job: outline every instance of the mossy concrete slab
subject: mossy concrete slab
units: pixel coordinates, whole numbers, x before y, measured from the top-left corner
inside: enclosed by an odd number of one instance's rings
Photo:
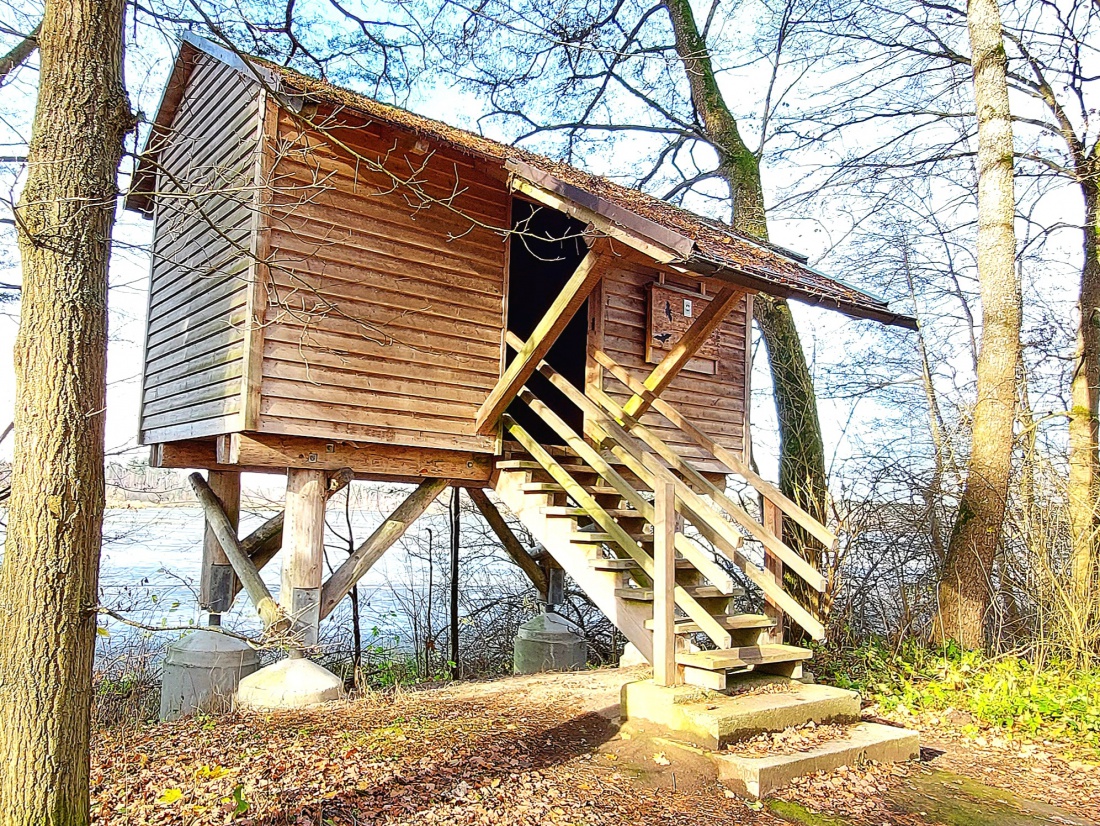
[[[919,815],[928,822],[945,826],[1037,826],[1041,824],[1060,823],[1066,826],[1097,826],[1097,822],[1069,809],[1026,798],[1009,791],[989,786],[975,779],[947,771],[924,770],[917,773],[901,788],[889,793],[888,800],[889,806],[899,812]]]
[[[626,683],[621,691],[621,711],[623,720],[643,728],[655,728],[701,747],[717,750],[730,744],[766,731],[778,731],[812,721],[819,723],[843,723],[858,722],[860,713],[860,699],[858,693],[821,685],[806,685],[786,678],[759,677],[741,684],[742,692],[731,696],[691,686],[662,687],[649,680]]]
[[[907,761],[920,757],[919,735],[915,731],[872,723],[857,723],[847,728],[843,736],[828,741],[805,751],[756,757],[741,756],[735,753],[722,753],[714,756],[719,768],[719,780],[734,792],[754,799],[766,796],[800,777],[820,771],[832,771],[842,766],[855,765],[871,760],[882,763]]]

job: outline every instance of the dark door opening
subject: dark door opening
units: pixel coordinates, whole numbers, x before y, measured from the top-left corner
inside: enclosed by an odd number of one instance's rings
[[[510,244],[508,311],[508,328],[526,342],[588,251],[582,235],[585,227],[582,223],[558,211],[518,199],[513,199],[513,234]],[[545,360],[574,386],[583,391],[585,377],[588,307],[586,301],[551,348]],[[583,415],[580,409],[555,388],[540,374],[536,373],[527,383],[533,393],[568,424],[578,434],[582,433]],[[564,441],[523,402],[517,399],[508,409],[508,413],[541,444],[563,445]],[[509,347],[508,362],[516,354]]]

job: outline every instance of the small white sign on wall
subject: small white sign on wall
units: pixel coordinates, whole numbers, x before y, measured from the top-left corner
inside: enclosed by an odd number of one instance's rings
[[[683,304],[683,313],[686,318],[691,318],[693,313],[693,303],[691,299],[684,299]]]

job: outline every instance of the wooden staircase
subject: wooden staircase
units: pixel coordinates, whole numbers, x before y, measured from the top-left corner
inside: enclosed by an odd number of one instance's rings
[[[835,547],[836,537],[773,487],[700,432],[656,396],[647,403],[710,451],[718,461],[742,475],[762,494],[764,520],[756,519],[600,390],[580,391],[542,361],[537,370],[584,413],[586,438],[575,432],[526,386],[517,394],[556,434],[564,447],[542,445],[505,413],[503,427],[511,439],[495,470],[494,487],[499,497],[592,600],[654,666],[655,680],[662,685],[685,683],[725,691],[731,675],[752,671],[798,677],[810,650],[782,643],[782,623],[786,613],[813,638],[823,638],[824,628],[813,612],[793,598],[784,587],[783,572],[788,569],[820,593],[826,580],[782,541],[781,514],[786,513],[829,547]],[[743,593],[729,573],[733,567],[764,593],[765,613],[738,613],[734,603]],[[603,366],[638,394],[648,391],[600,352]],[[756,565],[742,547],[748,539],[763,548],[764,566]]]

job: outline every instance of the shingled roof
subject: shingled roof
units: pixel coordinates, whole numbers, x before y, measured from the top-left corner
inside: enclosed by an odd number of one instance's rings
[[[344,107],[373,120],[384,122],[480,159],[500,164],[513,174],[601,216],[626,233],[640,236],[669,252],[668,263],[694,273],[742,283],[747,288],[833,309],[854,317],[874,319],[892,325],[915,329],[914,318],[892,311],[885,300],[810,268],[806,258],[783,248],[743,236],[722,223],[570,165],[406,110],[259,58],[237,55],[194,35],[185,34],[181,52],[190,46],[230,65],[259,82],[266,82],[282,95]],[[127,204],[142,210],[154,187],[149,164],[139,164]],[[167,91],[154,124],[167,129],[181,89],[174,95]]]

